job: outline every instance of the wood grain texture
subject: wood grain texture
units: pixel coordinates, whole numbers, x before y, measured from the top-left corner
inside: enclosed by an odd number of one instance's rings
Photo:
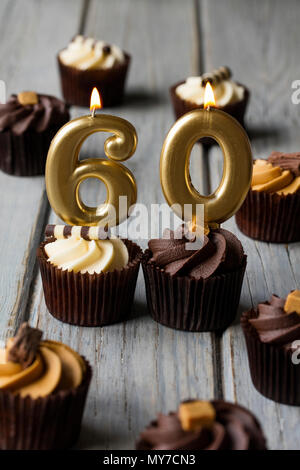
[[[291,83],[297,76],[297,64],[292,58],[295,53],[295,46],[300,40],[296,17],[299,10],[295,1],[290,1],[288,9],[284,9],[280,1],[241,2],[234,0],[223,2],[214,1],[201,3],[202,20],[204,24],[204,41],[206,45],[204,61],[207,69],[224,64],[228,65],[232,68],[235,78],[250,87],[252,97],[248,115],[249,128],[254,156],[266,158],[272,150],[290,151],[299,149],[299,137],[294,125],[299,119],[299,108],[291,103]],[[263,397],[255,390],[250,377],[244,339],[238,320],[237,323],[226,331],[221,340],[221,366],[223,393],[225,398],[243,404],[255,413],[262,423],[268,440],[269,447],[275,449],[299,449],[300,445],[299,421],[300,409],[277,404]],[[269,298],[272,293],[284,296],[292,289],[299,287],[300,280],[299,263],[300,243],[287,245],[269,244],[251,240],[239,232],[232,218],[223,225],[236,234],[241,241],[248,256],[248,265],[240,303],[240,313]],[[222,174],[222,157],[219,148],[213,148],[209,156],[211,186],[216,189]]]
[[[291,103],[291,82],[298,78],[299,10],[297,0],[289,0],[289,9],[280,0],[187,0],[88,0],[27,0],[25,10],[22,0],[2,0],[0,4],[0,21],[2,37],[0,45],[1,78],[7,82],[8,93],[29,89],[60,95],[55,55],[78,32],[104,39],[119,45],[133,55],[125,102],[122,107],[103,111],[127,118],[136,128],[140,139],[136,153],[126,164],[135,174],[139,187],[138,202],[148,205],[163,202],[159,179],[159,157],[164,138],[174,120],[167,88],[182,78],[219,65],[228,64],[234,72],[234,77],[251,88],[252,97],[248,115],[249,131],[255,156],[265,157],[273,150],[294,151],[300,148],[299,125],[299,107]],[[53,223],[59,221],[54,213],[49,211],[43,178],[14,178],[0,173],[0,214],[6,228],[0,232],[1,273],[0,310],[0,342],[13,333],[23,318],[43,329],[46,337],[66,343],[86,356],[93,365],[94,375],[85,412],[82,433],[76,448],[113,449],[131,449],[139,432],[160,411],[166,412],[176,408],[180,400],[190,397],[210,398],[221,396],[249,407],[261,420],[271,448],[300,449],[299,409],[278,405],[264,398],[255,391],[250,378],[244,341],[238,321],[220,339],[216,335],[185,333],[165,328],[153,322],[147,314],[144,284],[141,272],[138,281],[132,318],[128,322],[104,328],[79,328],[60,323],[51,316],[45,306],[40,277],[34,266],[35,254],[46,221]],[[274,292],[282,296],[300,283],[300,244],[271,245],[253,241],[239,233],[232,219],[224,225],[238,235],[248,256],[248,266],[241,299],[240,312],[269,297]],[[191,173],[194,185],[205,193],[218,185],[222,171],[222,159],[217,147],[207,155],[196,145],[192,152]],[[82,149],[81,158],[103,156],[104,136],[97,134],[88,139]],[[105,198],[104,188],[89,180],[82,189],[86,203],[93,204]],[[84,115],[88,110],[72,108],[72,117]],[[145,249],[147,240],[138,241]]]
[[[55,54],[69,38],[77,27],[82,6],[82,0],[62,2],[58,0],[48,2],[26,1],[26,8],[21,0],[5,0],[0,3],[0,26],[1,32],[0,53],[1,67],[0,78],[6,82],[7,95],[28,89],[32,89],[41,92],[58,95],[59,85],[56,71]],[[0,277],[1,288],[0,301],[0,341],[13,334],[16,327],[25,316],[35,258],[35,252],[41,236],[41,232],[48,206],[42,177],[24,178],[9,176],[0,172],[0,192],[2,229],[0,233],[1,268]],[[67,13],[72,2],[73,13],[70,17]],[[58,30],[53,34],[54,24]],[[61,16],[57,15],[60,9]]]
[[[39,277],[33,293],[31,311],[31,322],[42,328],[47,337],[60,339],[84,354],[93,364],[94,376],[85,413],[79,448],[118,449],[134,448],[134,442],[140,431],[155,417],[157,412],[175,410],[180,400],[190,397],[211,398],[214,393],[212,339],[210,334],[194,334],[175,331],[156,324],[147,314],[144,281],[140,272],[135,298],[133,318],[126,323],[98,329],[79,328],[61,324],[50,316],[45,307]],[[166,37],[166,20],[169,14],[170,2],[166,0],[158,2],[146,2],[138,0],[90,1],[86,17],[84,33],[118,44],[131,53],[133,59],[124,106],[102,112],[111,112],[127,119],[135,125],[139,136],[139,142],[136,154],[125,163],[134,173],[138,183],[138,201],[150,208],[151,204],[164,202],[159,182],[159,161],[161,148],[166,134],[173,122],[173,116],[168,94],[168,86],[182,77],[196,72],[195,65],[197,61],[196,48],[194,5],[192,1],[184,2],[174,0],[172,10],[172,22],[168,23],[168,32]],[[103,136],[96,135],[86,141],[81,157],[102,156]],[[84,190],[86,201],[93,202],[103,200],[103,194],[98,185],[89,181],[89,188]],[[194,148],[192,167],[195,176],[195,184],[200,186],[202,181],[199,176],[200,149]],[[145,248],[148,240],[138,241]],[[74,110],[74,114],[83,114],[84,110]],[[55,216],[51,213],[50,220],[55,220]]]

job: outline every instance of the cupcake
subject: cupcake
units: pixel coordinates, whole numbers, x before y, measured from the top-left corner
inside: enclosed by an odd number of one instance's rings
[[[64,102],[52,96],[40,94],[33,92],[22,92],[17,95],[12,95],[6,104],[0,104],[0,169],[6,173],[18,176],[28,176],[43,175],[45,171],[45,166],[48,150],[52,139],[57,132],[70,118],[68,107]]]
[[[180,81],[170,88],[170,93],[176,119],[177,119],[191,110],[203,108],[204,104],[204,92],[206,83],[209,82],[212,84],[217,108],[229,114],[239,121],[239,123],[244,127],[244,117],[249,98],[249,91],[245,86],[235,82],[231,78],[231,72],[228,67],[221,67],[211,73],[204,74],[203,76],[189,77],[184,81]],[[206,142],[213,140],[206,138]]]
[[[300,366],[298,358],[300,357],[300,290],[292,291],[285,299],[272,295],[270,301],[259,304],[257,308],[244,313],[241,318],[241,323],[246,341],[250,370],[253,383],[257,390],[263,395],[277,402],[289,405],[300,405]]]
[[[139,439],[136,445],[136,450],[259,450],[266,450],[266,441],[260,425],[256,418],[247,409],[235,404],[219,400],[207,401],[193,400],[189,400],[180,404],[179,408],[177,412],[172,412],[167,415],[159,414],[156,421],[152,422],[140,435]]]
[[[186,238],[184,227],[180,227],[177,231],[165,230],[162,239],[151,239],[148,244],[149,248],[145,253],[142,260],[142,264],[145,280],[148,309],[150,314],[155,321],[172,328],[188,331],[205,331],[224,330],[234,321],[237,311],[246,264],[246,256],[239,240],[230,232],[224,229],[211,230],[208,235],[204,235],[203,246],[199,249],[187,249],[186,242],[194,243],[197,239]]]
[[[287,154],[278,152],[274,152],[265,160],[255,160],[253,167],[253,175],[251,188],[242,206],[236,214],[236,222],[241,231],[246,235],[252,238],[268,242],[286,243],[300,241],[300,153],[293,153]]]
[[[54,317],[63,322],[81,326],[102,326],[127,320],[131,312],[142,251],[137,245],[129,240],[122,240],[116,237],[104,238],[108,236],[98,227],[85,227],[50,225],[46,227],[46,241],[41,244],[37,253],[42,278],[45,300],[48,310]]]
[[[91,377],[91,368],[87,361],[76,352],[64,344],[49,340],[41,341],[42,332],[23,323],[15,337],[8,340],[6,348],[0,351],[0,450],[44,450],[68,448],[74,444],[79,435],[84,407]]]
[[[73,105],[88,107],[90,103],[90,98],[92,90],[95,86],[100,91],[102,100],[102,107],[108,107],[118,105],[122,102],[123,98],[125,82],[130,61],[130,56],[115,45],[110,45],[102,41],[97,41],[92,38],[88,38],[78,35],[71,41],[67,47],[58,53],[58,64],[60,73],[63,96],[67,102]]]

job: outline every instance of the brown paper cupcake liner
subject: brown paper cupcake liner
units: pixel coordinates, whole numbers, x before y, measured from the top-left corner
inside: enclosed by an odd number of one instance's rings
[[[92,373],[89,363],[83,357],[86,368],[85,375],[82,382],[77,388],[73,389],[60,391],[47,396],[34,399],[29,396],[25,397],[19,396],[7,391],[0,390],[0,450],[44,450],[63,449],[71,447],[75,443],[79,436],[84,408]]]
[[[60,127],[55,126],[43,132],[27,131],[20,135],[16,135],[9,131],[0,132],[0,168],[2,171],[11,175],[22,176],[29,176],[44,175],[47,155],[51,141],[59,129]]]
[[[180,81],[174,85],[170,89],[170,94],[175,116],[176,119],[178,119],[185,114],[195,109],[203,109],[203,105],[198,105],[191,102],[187,100],[184,100],[176,94],[176,88],[180,85],[184,83],[184,81]],[[248,103],[250,95],[249,90],[243,85],[242,85],[245,91],[243,100],[237,102],[232,104],[229,104],[219,109],[229,114],[233,117],[244,127],[244,118]],[[206,138],[198,140],[206,145],[212,145],[217,143],[213,139],[204,137]]]
[[[37,255],[40,267],[46,304],[49,311],[54,317],[63,322],[80,326],[102,326],[124,321],[129,317],[131,311],[142,252],[139,246],[129,240],[124,240],[129,252],[129,263],[121,270],[97,274],[69,272],[56,267],[48,262],[44,247],[47,242],[42,243],[38,249]]]
[[[244,203],[236,214],[236,222],[240,230],[246,235],[252,238],[267,242],[280,243],[286,243],[300,241],[300,194],[298,193],[281,196],[275,193],[271,194],[264,192],[253,191],[250,189]]]
[[[293,364],[291,354],[288,350],[278,346],[261,342],[255,329],[249,322],[249,318],[257,318],[257,311],[253,309],[242,314],[241,321],[241,325],[243,329],[247,346],[249,366],[252,380],[255,387],[261,394],[270,399],[283,404],[300,406],[300,365]]]
[[[236,316],[246,264],[246,256],[244,256],[241,266],[234,271],[214,276],[207,279],[196,280],[191,278],[171,276],[153,262],[149,261],[152,254],[147,249],[142,259],[142,264],[145,280],[147,301],[149,313],[155,321],[172,328],[188,331],[208,331],[225,330],[234,320]]]
[[[86,107],[90,107],[90,99],[93,87],[96,87],[100,93],[103,107],[110,107],[122,104],[127,73],[130,63],[130,56],[126,53],[124,62],[116,65],[109,69],[81,70],[63,64],[60,60],[59,55],[57,56],[58,64],[61,80],[62,93],[66,102],[73,105]]]

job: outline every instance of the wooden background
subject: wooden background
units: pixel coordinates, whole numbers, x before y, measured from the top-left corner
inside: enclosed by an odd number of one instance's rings
[[[247,118],[254,156],[267,157],[271,150],[296,151],[300,149],[299,107],[291,103],[291,81],[299,79],[300,9],[298,0],[206,0],[26,0],[1,0],[0,5],[0,78],[6,81],[8,94],[29,89],[61,96],[55,54],[78,32],[118,44],[133,56],[125,105],[111,111],[131,121],[138,131],[139,143],[136,153],[127,164],[138,180],[139,202],[147,204],[163,202],[159,179],[159,155],[166,133],[174,121],[168,93],[169,86],[182,78],[223,65],[231,66],[236,79],[249,87],[252,94]],[[260,418],[271,449],[300,449],[300,408],[279,405],[261,396],[254,388],[250,378],[244,341],[238,321],[220,337],[209,333],[198,334],[179,332],[158,325],[147,316],[144,283],[140,274],[136,292],[133,318],[128,322],[105,328],[89,329],[65,325],[52,318],[45,307],[39,274],[36,265],[36,250],[47,222],[57,220],[49,208],[43,178],[17,178],[0,173],[0,213],[2,229],[0,233],[0,340],[2,345],[24,319],[43,329],[46,337],[64,341],[86,356],[94,366],[94,375],[84,417],[83,428],[77,448],[131,449],[140,430],[159,412],[175,409],[182,398],[195,397],[207,399],[221,397],[245,405]],[[239,235],[248,256],[248,264],[240,305],[240,312],[269,298],[272,293],[285,295],[300,284],[300,244],[275,245],[252,241],[237,231],[233,219],[224,225]],[[222,172],[222,158],[217,147],[205,156],[198,145],[192,155],[193,181],[197,188],[207,191],[216,188]],[[89,138],[84,148],[83,157],[103,155],[100,136]],[[92,183],[83,190],[87,202],[100,202],[104,189]],[[85,110],[72,108],[72,116],[84,115]]]

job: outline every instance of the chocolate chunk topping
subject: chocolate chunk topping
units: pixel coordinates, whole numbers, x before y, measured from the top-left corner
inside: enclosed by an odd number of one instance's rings
[[[278,166],[283,170],[290,170],[294,175],[295,177],[300,176],[300,152],[290,153],[276,152],[272,152],[268,158],[268,162],[272,163],[273,166]]]
[[[37,350],[39,346],[42,335],[42,331],[38,329],[30,327],[26,321],[20,327],[16,335],[13,339],[11,346],[8,350],[7,355],[7,360],[10,361],[21,364],[22,368],[24,369],[31,365],[35,359]]]
[[[111,47],[110,45],[106,45],[104,46],[103,47],[103,53],[107,55],[111,53]]]

